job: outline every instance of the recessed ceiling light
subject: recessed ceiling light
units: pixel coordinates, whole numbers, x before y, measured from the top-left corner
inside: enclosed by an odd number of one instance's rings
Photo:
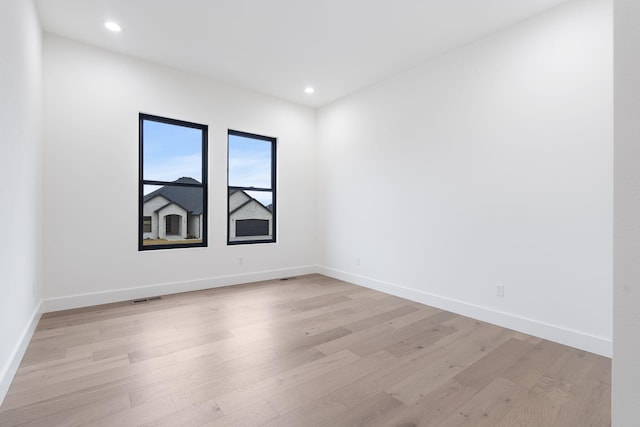
[[[121,29],[120,25],[115,22],[111,21],[106,21],[108,22],[105,22],[104,26],[111,31],[116,32],[120,32],[121,30]]]
[[[315,91],[313,87],[306,87],[304,91],[306,92],[304,93],[311,94],[315,92]]]

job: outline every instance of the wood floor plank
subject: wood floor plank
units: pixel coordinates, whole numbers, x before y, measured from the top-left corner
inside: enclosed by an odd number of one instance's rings
[[[598,357],[597,355],[577,349],[567,347],[567,351],[562,354],[550,367],[546,372],[547,375],[571,383],[580,383],[592,370]]]
[[[509,340],[490,352],[479,361],[468,367],[455,377],[456,381],[477,389],[482,389],[511,365],[523,356],[527,352],[532,350],[534,346],[528,343],[515,339],[509,339]]]
[[[602,357],[597,357],[592,367],[588,373],[588,376],[602,383],[611,386],[611,370],[612,360],[608,358]]]
[[[418,311],[417,308],[404,304],[399,307],[370,316],[357,321],[348,323],[343,326],[352,331],[360,331],[395,319],[404,315]]]
[[[387,323],[391,326],[395,328],[401,328],[422,320],[428,317],[430,317],[443,311],[429,306],[424,306],[423,308],[417,309],[406,314],[388,321]]]
[[[227,427],[250,426],[263,426],[279,418],[279,413],[272,407],[270,403],[264,400],[253,403],[249,403],[239,410],[226,414],[222,417],[206,423],[202,426],[213,427]]]
[[[425,389],[415,389],[410,386],[400,388],[396,385],[412,381],[422,369],[426,369],[435,364],[441,363],[451,354],[451,350],[435,347],[429,351],[414,357],[401,359],[398,363],[386,365],[381,369],[371,374],[336,390],[332,394],[337,397],[349,407],[355,406],[382,392],[386,392],[401,401],[407,388],[411,390],[406,392],[411,395],[419,395],[415,401],[404,404],[409,405],[419,399],[425,393]]]
[[[378,418],[377,423],[380,427],[393,426],[440,427],[443,422],[479,392],[471,387],[464,386],[458,383],[454,380],[451,380],[425,394],[414,404],[408,406],[400,412],[387,414]]]
[[[214,373],[204,380],[198,379],[193,383],[185,383],[180,387],[172,391],[172,398],[177,408],[183,408],[193,404],[216,398],[221,395],[227,394],[275,376],[294,368],[320,359],[325,356],[313,349],[309,349],[282,356],[277,353],[264,353],[246,356],[240,360],[236,359],[230,360],[219,366]],[[166,388],[159,384],[154,393],[166,393]],[[138,396],[138,400],[144,400]]]
[[[270,396],[301,384],[309,382],[332,371],[351,364],[362,359],[347,350],[346,350],[326,356],[304,365],[300,366],[246,387],[217,397],[217,401],[225,412],[232,412],[239,409],[249,401],[259,400]]]
[[[342,350],[346,348],[352,348],[360,343],[371,341],[376,341],[381,337],[395,330],[385,323],[383,323],[366,329],[347,334],[335,340],[328,341],[316,346],[317,350],[325,354],[331,354]]]
[[[218,396],[272,377],[282,372],[320,359],[324,355],[312,349],[308,349],[289,354],[285,357],[281,357],[277,353],[269,351],[251,354],[239,359],[233,359],[211,366],[202,358],[194,368],[190,363],[185,368],[186,374],[153,375],[150,379],[142,378],[130,387],[130,396],[133,407],[170,394],[174,397],[174,402],[178,408],[185,408],[192,402],[200,403],[214,398]]]
[[[455,328],[439,325],[437,325],[430,328],[426,328],[397,342],[391,344],[384,348],[384,349],[390,353],[400,357],[410,355],[420,350],[427,348],[441,339],[455,332]]]
[[[358,342],[348,347],[353,352],[361,356],[365,356],[394,345],[417,335],[433,329],[439,325],[440,318],[433,320],[433,317],[438,317],[442,314],[439,313],[434,315],[400,328],[391,328],[390,326],[388,331],[382,333],[374,339],[369,339]],[[437,337],[438,339],[447,334],[445,334]],[[441,327],[437,329],[442,329],[445,327]],[[449,332],[454,331],[451,328]]]
[[[568,348],[565,346],[547,341],[544,341],[534,346],[531,350],[527,352],[518,360],[508,367],[500,375],[504,378],[508,379],[521,385],[528,388],[532,388],[539,380],[543,375],[561,356],[567,352]]]
[[[311,379],[296,386],[287,388],[269,396],[267,401],[281,414],[287,414],[320,398],[344,385],[348,384],[372,373],[387,365],[397,362],[396,357],[384,351],[382,351],[362,359],[357,359],[353,363],[346,365],[320,376]]]
[[[340,427],[366,427],[378,424],[378,420],[382,418],[388,417],[392,414],[396,414],[404,410],[405,406],[400,402],[386,393],[381,392],[361,403],[336,416],[331,417],[323,426]]]
[[[37,426],[48,425],[52,426],[63,425],[80,425],[93,419],[97,419],[110,413],[116,412],[130,408],[128,397],[124,391],[101,391],[85,393],[73,399],[62,399],[39,402],[10,409],[0,411],[0,425],[5,426],[30,425]]]
[[[210,334],[204,334],[196,337],[192,337],[184,339],[174,340],[168,343],[152,346],[137,350],[128,352],[129,360],[133,363],[173,353],[182,350],[201,346],[207,344],[216,343],[219,341],[233,337],[233,335],[228,331],[220,331]]]
[[[317,274],[284,280],[276,280],[170,295],[141,305],[124,302],[46,314],[41,319],[0,410],[0,426],[177,426],[181,425],[236,426],[444,426],[610,426],[611,360],[606,358]]]
[[[292,411],[290,411],[285,414],[266,423],[264,427],[298,427],[302,425],[309,426],[319,426],[336,417],[340,418],[347,412],[347,408],[337,399],[331,395],[323,395],[306,403]]]
[[[518,399],[514,405],[513,409],[509,411],[501,421],[494,424],[499,427],[518,426],[552,426],[558,416],[560,409],[567,401],[571,384],[561,380],[545,376],[543,376],[530,392],[522,399]],[[582,424],[567,424],[577,426]]]
[[[586,380],[571,387],[567,401],[560,409],[557,417],[554,421],[553,425],[558,427],[572,425],[588,427],[599,427],[611,425],[610,413],[611,409],[610,404],[610,385],[588,377]]]
[[[517,402],[527,394],[527,389],[517,384],[503,378],[498,377],[481,390],[440,424],[443,427],[459,427],[463,426],[474,427],[495,427],[513,407],[515,402]]]
[[[136,426],[146,424],[171,415],[177,411],[170,397],[165,397],[134,408],[128,407],[118,411],[113,411],[109,414],[103,417],[91,421],[91,427],[108,427],[134,425]]]
[[[511,335],[500,328],[494,327],[485,327],[477,324],[472,337],[468,331],[461,335],[444,347],[438,347],[440,353],[432,353],[429,347],[413,354],[412,360],[419,361],[417,369],[410,375],[404,375],[397,381],[389,385],[385,390],[407,405],[413,404],[422,398],[426,393],[453,379],[462,372],[475,366],[475,363],[482,359],[493,350],[508,340]],[[469,384],[478,390],[481,384]]]
[[[210,400],[175,411],[167,415],[157,415],[154,420],[141,424],[141,426],[148,427],[165,427],[188,426],[199,426],[210,422],[224,416],[224,414],[217,405],[214,400]]]

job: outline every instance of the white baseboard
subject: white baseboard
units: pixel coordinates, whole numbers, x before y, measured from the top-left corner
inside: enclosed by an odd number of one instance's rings
[[[34,311],[29,322],[25,327],[20,337],[13,350],[9,359],[0,373],[0,405],[2,404],[20,364],[28,346],[42,314],[42,301],[40,301],[34,310]]]
[[[612,357],[612,340],[569,329],[516,315],[487,308],[409,288],[322,266],[318,266],[315,272],[334,278],[403,298],[452,312],[545,339],[607,357]]]
[[[81,294],[45,299],[42,304],[42,313],[78,308],[124,301],[141,298],[201,290],[240,284],[269,280],[316,273],[316,266],[304,266],[300,267],[265,271],[243,274],[221,276],[203,279],[159,284],[154,285],[85,294]]]

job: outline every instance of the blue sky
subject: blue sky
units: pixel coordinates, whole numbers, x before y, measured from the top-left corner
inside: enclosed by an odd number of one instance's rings
[[[202,181],[201,171],[202,167],[201,150],[201,131],[197,129],[146,120],[144,120],[144,179],[149,180],[167,181],[171,182],[181,177],[190,177]]]
[[[191,177],[201,182],[201,131],[197,129],[146,120],[144,120],[144,179],[172,182],[181,177]],[[253,139],[230,134],[228,147],[229,153],[229,185],[236,186],[266,188],[271,188],[271,142]],[[272,192],[250,192],[250,195],[267,205],[272,203]],[[154,190],[157,186],[145,186],[145,195]]]
[[[253,139],[234,135],[229,135],[229,185],[234,186],[269,188],[271,187],[271,143],[267,141]]]
[[[229,135],[228,152],[228,176],[230,186],[265,188],[271,188],[271,142],[233,135]],[[272,204],[272,192],[248,191],[247,193],[252,197],[256,199],[266,206]]]

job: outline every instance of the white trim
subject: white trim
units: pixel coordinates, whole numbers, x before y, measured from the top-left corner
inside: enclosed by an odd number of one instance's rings
[[[452,312],[552,341],[607,357],[612,357],[612,340],[605,338],[547,323],[538,320],[527,318],[510,313],[504,312],[417,290],[323,266],[317,266],[317,273],[403,298]]]
[[[42,301],[40,301],[34,310],[34,311],[29,322],[26,326],[8,360],[0,373],[0,405],[2,404],[29,344],[43,312],[42,311]]]
[[[173,294],[255,282],[316,273],[315,266],[303,266],[299,267],[233,275],[222,276],[196,280],[166,283],[139,287],[75,295],[44,299],[42,309],[43,313],[110,303],[126,301],[134,299]]]

